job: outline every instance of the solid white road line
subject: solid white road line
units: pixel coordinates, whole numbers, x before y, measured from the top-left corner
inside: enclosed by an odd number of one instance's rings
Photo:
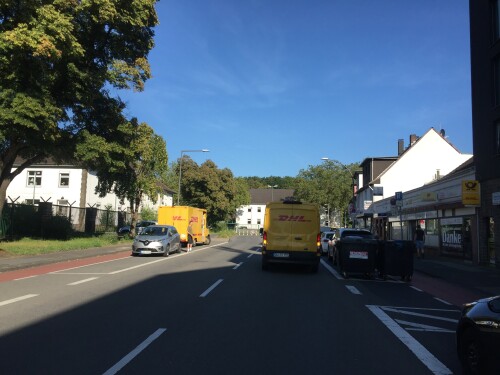
[[[214,289],[224,280],[222,279],[220,279],[216,282],[204,292],[199,296],[203,298],[205,297]]]
[[[249,258],[250,258],[255,254],[252,254],[254,253],[250,254],[246,257]]]
[[[36,294],[29,294],[23,296],[0,302],[0,306],[2,306],[17,302],[31,298],[38,296],[40,295]]]
[[[39,275],[31,275],[33,276],[29,276],[15,279],[12,281],[18,281],[28,279],[37,277]]]
[[[379,306],[367,305],[370,310],[401,342],[406,345],[427,368],[435,375],[452,375],[453,373],[441,362],[421,344],[416,340],[384,312]]]
[[[232,268],[235,270],[239,268],[243,263],[244,262],[241,262],[234,267]]]
[[[325,261],[322,258],[320,261],[323,266],[335,277],[340,280],[341,279],[343,279],[343,277]]]
[[[94,280],[98,279],[98,277],[91,277],[93,278],[89,278],[78,281],[71,283],[67,284],[68,286],[72,286],[77,285],[88,282]]]
[[[402,326],[408,331],[412,330],[413,331],[435,332],[442,333],[454,333],[457,331],[453,330],[448,330],[440,327],[423,324],[416,323],[402,320],[398,319],[395,319],[396,322]],[[410,328],[407,327],[412,327]]]
[[[350,285],[346,285],[346,287],[352,294],[361,295],[362,293],[354,286]]]
[[[123,269],[115,271],[109,273],[109,275],[112,275],[124,272],[135,269],[143,267],[156,263],[168,260],[170,258],[164,258],[150,262],[141,264]]]
[[[162,334],[167,330],[164,328],[160,328],[151,335],[143,342],[132,351],[128,354],[116,364],[104,373],[103,375],[114,375],[119,371],[138,355],[148,346]]]
[[[72,267],[57,271],[50,272],[49,274],[56,274],[63,273],[67,271],[81,268],[86,267],[112,262],[119,261],[125,259],[130,259],[128,258],[116,258],[118,259],[113,259],[99,262],[88,264],[80,266]]]
[[[447,305],[452,305],[452,304],[442,299],[435,297],[434,298],[434,299]]]
[[[411,286],[409,287],[419,292],[424,292],[422,290],[414,286]]]
[[[454,323],[458,323],[458,319],[454,319],[442,317],[425,314],[417,313],[403,310],[389,307],[382,307],[380,308],[386,311],[395,312],[401,314],[413,316],[422,317],[437,320],[445,321]]]

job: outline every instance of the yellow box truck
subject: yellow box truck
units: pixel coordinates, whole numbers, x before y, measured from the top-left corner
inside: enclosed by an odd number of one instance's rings
[[[266,205],[263,230],[262,257],[262,269],[266,270],[270,263],[295,263],[309,265],[313,272],[317,272],[321,255],[320,232],[320,223],[319,206],[315,204],[302,203],[295,200],[286,200],[282,202],[271,202]]]
[[[190,220],[194,239],[194,245],[199,244],[204,244],[208,245],[211,242],[209,230],[207,226],[207,210],[188,206],[160,206],[158,210],[158,225],[170,225],[175,226],[180,235],[181,244],[187,244],[188,239],[187,230]]]

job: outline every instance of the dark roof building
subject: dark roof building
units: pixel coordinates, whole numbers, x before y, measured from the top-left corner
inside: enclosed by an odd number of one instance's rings
[[[499,0],[469,0],[470,20],[471,74],[472,119],[473,149],[477,180],[481,183],[481,205],[479,211],[479,262],[484,263],[491,262],[500,267],[500,25]]]

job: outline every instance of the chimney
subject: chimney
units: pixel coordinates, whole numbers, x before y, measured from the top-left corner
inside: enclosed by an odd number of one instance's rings
[[[400,156],[404,151],[404,140],[402,139],[398,139],[398,156]]]
[[[441,135],[444,139],[446,137],[445,130],[446,129],[441,129],[440,132]]]
[[[410,137],[410,142],[409,147],[411,147],[417,140],[418,139],[416,134],[411,134]]]

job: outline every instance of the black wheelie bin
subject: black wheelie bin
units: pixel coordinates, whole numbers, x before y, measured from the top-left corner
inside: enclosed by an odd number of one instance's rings
[[[387,279],[388,275],[401,277],[401,280],[407,281],[411,281],[413,274],[413,261],[415,248],[415,244],[411,241],[390,240],[384,242],[380,248],[381,254],[379,254],[377,267],[381,277]]]
[[[347,278],[352,274],[361,274],[366,277],[372,278],[375,270],[377,250],[379,245],[378,241],[370,238],[354,237],[347,237],[338,243],[338,255],[339,269],[343,277]]]

